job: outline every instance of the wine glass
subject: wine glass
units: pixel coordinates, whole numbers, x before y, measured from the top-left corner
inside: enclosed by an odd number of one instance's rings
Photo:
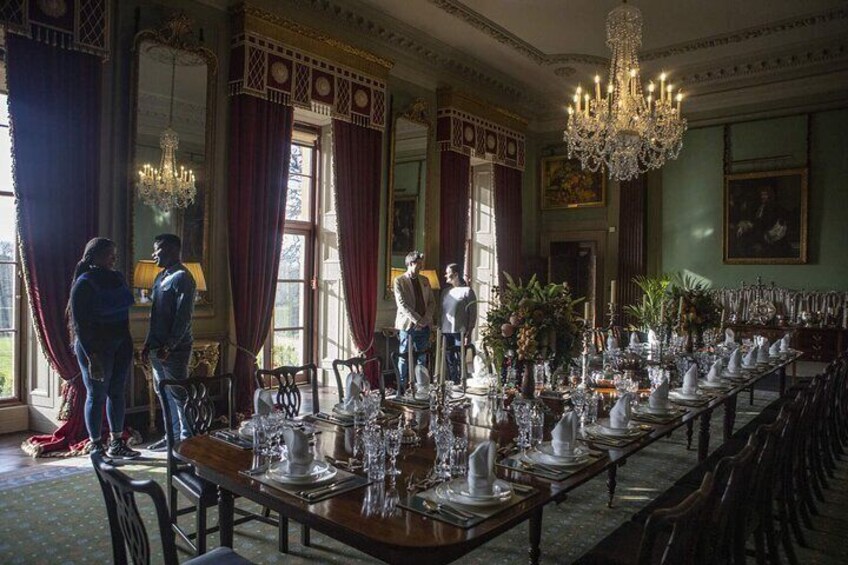
[[[451,476],[449,463],[448,463],[454,438],[452,427],[450,421],[444,421],[436,424],[435,437],[435,441],[437,452],[437,461],[436,476],[439,478],[447,479]]]
[[[385,430],[384,434],[386,451],[390,459],[390,468],[387,473],[390,476],[396,476],[401,474],[401,470],[397,469],[396,462],[401,447],[402,429],[396,428],[390,428]]]

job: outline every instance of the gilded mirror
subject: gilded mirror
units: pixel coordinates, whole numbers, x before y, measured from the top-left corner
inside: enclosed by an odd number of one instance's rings
[[[388,198],[386,276],[386,299],[392,295],[392,270],[405,270],[404,260],[407,253],[413,250],[423,250],[425,241],[425,202],[427,189],[428,169],[427,161],[430,135],[430,125],[426,103],[423,99],[417,99],[403,113],[396,116],[393,123],[391,134]]]
[[[182,239],[183,259],[198,281],[198,306],[211,306],[211,264],[209,251],[213,158],[215,92],[218,63],[213,52],[199,45],[194,37],[191,20],[182,14],[173,16],[159,31],[145,30],[137,34],[134,45],[132,127],[129,190],[129,248],[132,264],[127,271],[139,305],[149,304],[148,293],[156,269],[143,262],[150,260],[154,236],[161,233],[175,233]]]

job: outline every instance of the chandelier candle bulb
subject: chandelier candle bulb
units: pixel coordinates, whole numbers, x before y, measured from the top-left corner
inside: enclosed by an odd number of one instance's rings
[[[601,96],[600,76],[596,74],[595,79],[595,88],[596,100],[600,102]]]
[[[584,114],[588,119],[589,115],[589,104],[590,98],[589,94],[585,94],[584,97],[584,103],[585,101],[584,110]]]
[[[660,102],[662,102],[664,98],[664,96],[666,75],[664,72],[660,75]]]
[[[683,97],[682,91],[679,91],[676,98],[677,104],[677,112],[679,113],[681,109],[681,104]]]

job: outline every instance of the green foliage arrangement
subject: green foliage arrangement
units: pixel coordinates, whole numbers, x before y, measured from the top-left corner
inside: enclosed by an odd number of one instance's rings
[[[641,303],[625,306],[624,311],[637,321],[630,329],[647,331],[652,328],[657,328],[662,325],[663,303],[667,298],[667,291],[671,281],[671,275],[664,274],[658,277],[637,276],[632,280],[643,292],[643,299]]]
[[[551,283],[543,286],[534,275],[525,285],[520,278],[517,284],[509,274],[504,273],[507,283],[503,288],[497,287],[493,289],[492,306],[487,313],[487,324],[483,329],[483,343],[492,353],[498,366],[502,364],[508,350],[514,351],[519,361],[549,360],[553,369],[570,360],[578,329],[575,322],[574,306],[581,301],[572,299],[568,285]]]

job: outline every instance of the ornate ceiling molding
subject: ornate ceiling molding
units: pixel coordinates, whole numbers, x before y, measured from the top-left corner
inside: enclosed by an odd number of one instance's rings
[[[393,21],[390,26],[369,17],[361,11],[355,11],[345,4],[332,0],[287,0],[287,4],[309,9],[320,14],[323,18],[335,21],[342,25],[359,33],[379,39],[389,46],[418,60],[423,60],[434,67],[446,71],[471,83],[483,86],[526,108],[534,108],[547,103],[545,97],[538,93],[532,92],[524,85],[498,78],[489,72],[480,71],[485,65],[466,56],[459,58],[448,53],[448,49],[441,49],[428,45],[413,36],[421,33],[399,21]]]
[[[639,55],[642,61],[655,60],[686,53],[760,38],[771,35],[848,18],[848,8],[839,8],[773,22],[736,31],[645,51]],[[464,21],[473,27],[541,65],[560,65],[581,64],[599,66],[608,66],[609,58],[585,54],[547,54],[507,30],[481,14],[467,7],[459,0],[427,0],[447,13]]]
[[[773,73],[795,69],[801,67],[824,64],[831,64],[838,61],[844,61],[848,64],[848,41],[837,41],[808,46],[781,53],[772,53],[765,55],[730,61],[722,65],[716,66],[702,67],[695,69],[683,69],[678,79],[683,86],[689,86],[743,78],[764,73]]]

